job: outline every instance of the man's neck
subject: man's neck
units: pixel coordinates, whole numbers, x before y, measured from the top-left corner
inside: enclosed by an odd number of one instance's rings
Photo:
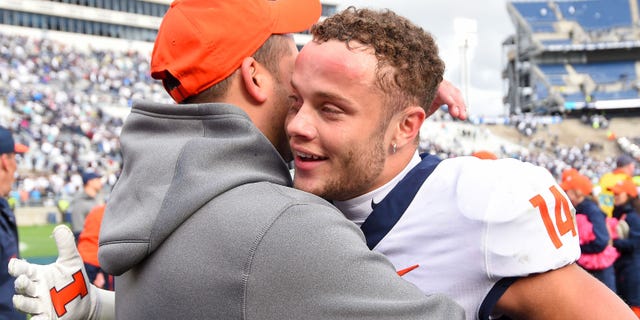
[[[413,148],[408,148],[404,150],[399,150],[398,153],[388,156],[386,160],[385,166],[383,170],[380,175],[373,184],[367,193],[377,189],[387,184],[391,181],[395,179],[399,175],[405,175],[401,173],[406,170],[408,166],[412,167],[416,164],[410,165],[415,158],[419,156],[417,149]]]
[[[344,201],[334,201],[334,205],[350,220],[360,226],[372,211],[376,204],[380,202],[397,184],[407,173],[421,161],[419,154],[416,151],[413,156],[409,158],[403,167],[399,169],[396,175],[387,180],[387,182],[379,187],[363,195]]]
[[[84,190],[86,194],[90,196],[91,197],[95,198],[97,194],[97,191],[95,189],[91,188],[85,188]]]

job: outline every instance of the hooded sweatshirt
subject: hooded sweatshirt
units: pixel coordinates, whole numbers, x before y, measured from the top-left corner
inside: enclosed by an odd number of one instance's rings
[[[369,250],[359,229],[332,206],[320,198],[291,188],[291,179],[286,164],[269,141],[261,133],[241,109],[225,104],[177,105],[135,104],[125,123],[121,136],[123,171],[112,192],[103,220],[100,236],[99,260],[103,269],[116,276],[116,315],[118,319],[436,319],[461,319],[463,315],[460,307],[444,296],[425,297],[417,288],[400,278],[386,258]]]

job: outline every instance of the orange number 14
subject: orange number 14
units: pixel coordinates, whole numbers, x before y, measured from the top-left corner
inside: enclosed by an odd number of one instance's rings
[[[549,188],[555,199],[555,227],[551,219],[547,204],[541,195],[537,195],[530,199],[530,203],[539,210],[542,219],[546,229],[555,247],[559,248],[563,245],[559,237],[569,232],[574,236],[576,235],[576,231],[573,217],[570,211],[568,201],[558,190],[555,185]],[[562,211],[565,213],[563,217]]]

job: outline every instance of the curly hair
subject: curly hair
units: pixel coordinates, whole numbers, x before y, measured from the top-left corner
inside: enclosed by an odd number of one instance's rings
[[[438,55],[438,48],[431,34],[427,32],[407,19],[389,10],[376,11],[369,9],[357,9],[352,6],[318,23],[311,28],[313,40],[320,43],[332,40],[342,41],[350,48],[350,41],[356,41],[374,49],[378,62],[376,73],[377,77],[377,84],[387,97],[387,103],[391,105],[392,113],[402,110],[410,104],[417,104],[427,111],[434,100],[438,85],[442,82],[445,65]]]

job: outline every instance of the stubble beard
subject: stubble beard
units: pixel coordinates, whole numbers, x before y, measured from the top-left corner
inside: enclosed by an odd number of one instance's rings
[[[327,178],[322,189],[318,195],[328,200],[342,201],[354,198],[367,192],[372,187],[373,183],[380,175],[383,170],[386,159],[385,147],[383,146],[384,130],[376,130],[367,143],[362,144],[360,148],[356,147],[351,150],[338,160],[338,168],[334,168],[335,172],[329,173],[332,175]]]

